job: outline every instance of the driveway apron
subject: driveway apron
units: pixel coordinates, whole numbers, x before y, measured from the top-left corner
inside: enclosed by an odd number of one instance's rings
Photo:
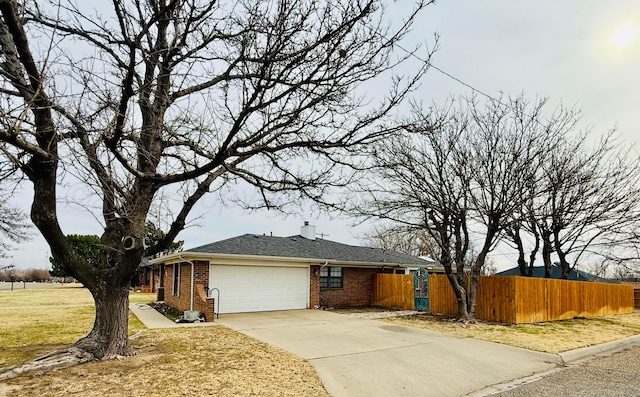
[[[558,355],[536,352],[504,345],[392,324],[381,321],[356,318],[347,315],[317,310],[285,311],[222,315],[217,321],[222,324],[242,333],[290,352],[309,361],[314,367],[328,392],[334,397],[349,396],[461,396],[494,385],[549,370],[561,363]]]

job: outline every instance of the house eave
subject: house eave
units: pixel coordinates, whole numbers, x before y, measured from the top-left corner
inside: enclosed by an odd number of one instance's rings
[[[364,268],[411,268],[430,267],[434,265],[396,263],[392,262],[374,262],[352,261],[316,258],[292,257],[254,255],[193,252],[185,251],[171,254],[150,260],[151,264],[170,264],[200,260],[205,260],[217,262],[227,259],[235,262],[239,261],[254,262],[268,262],[294,264],[321,264],[337,266]]]
[[[153,259],[151,262],[159,264],[169,264],[199,260],[218,261],[228,259],[235,261],[252,261],[263,262],[310,263],[323,263],[327,262],[332,263],[336,261],[310,258],[285,257],[275,256],[266,256],[256,255],[234,254],[209,253],[199,252],[182,252]]]

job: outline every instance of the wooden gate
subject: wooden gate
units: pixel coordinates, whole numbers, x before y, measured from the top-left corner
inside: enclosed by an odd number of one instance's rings
[[[415,310],[424,311],[429,311],[429,277],[428,273],[426,269],[420,268],[414,275],[414,290]]]

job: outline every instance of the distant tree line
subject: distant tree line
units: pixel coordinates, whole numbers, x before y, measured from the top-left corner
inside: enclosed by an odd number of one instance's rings
[[[19,243],[30,239],[30,233],[31,225],[26,214],[18,208],[8,203],[7,199],[2,197],[8,194],[5,190],[0,189],[0,258],[5,258],[10,257],[11,243]],[[0,169],[0,181],[2,178],[2,173]]]
[[[52,280],[52,277],[47,269],[37,269],[31,268],[29,269],[12,269],[0,271],[0,281],[7,282],[12,282],[10,281],[19,282],[47,282]]]
[[[66,236],[66,240],[76,253],[90,264],[97,264],[101,259],[102,252],[105,248],[101,241],[100,237],[96,235],[82,235],[72,234]],[[167,235],[151,221],[147,221],[145,231],[146,231],[145,244],[151,245],[155,244]],[[69,275],[59,263],[51,256],[49,259],[52,267],[51,276],[58,277],[68,277]],[[172,242],[167,249],[157,255],[161,255],[181,251],[184,243],[181,239],[180,241]]]

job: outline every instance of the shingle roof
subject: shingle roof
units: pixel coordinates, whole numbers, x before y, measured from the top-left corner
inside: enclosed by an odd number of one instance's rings
[[[598,277],[592,274],[585,272],[572,269],[568,276],[568,280],[590,281],[594,281],[598,279]],[[520,276],[520,271],[518,267],[513,268],[494,274],[497,276]],[[550,278],[555,279],[560,279],[562,271],[561,267],[554,265],[552,265],[550,269]],[[543,278],[545,273],[544,266],[533,266],[532,277],[537,278]]]
[[[211,253],[282,257],[340,261],[349,262],[383,263],[422,266],[433,265],[433,263],[414,256],[405,254],[395,251],[376,248],[349,245],[322,239],[310,240],[299,235],[287,237],[279,237],[249,234],[238,236],[187,250],[184,252]]]

